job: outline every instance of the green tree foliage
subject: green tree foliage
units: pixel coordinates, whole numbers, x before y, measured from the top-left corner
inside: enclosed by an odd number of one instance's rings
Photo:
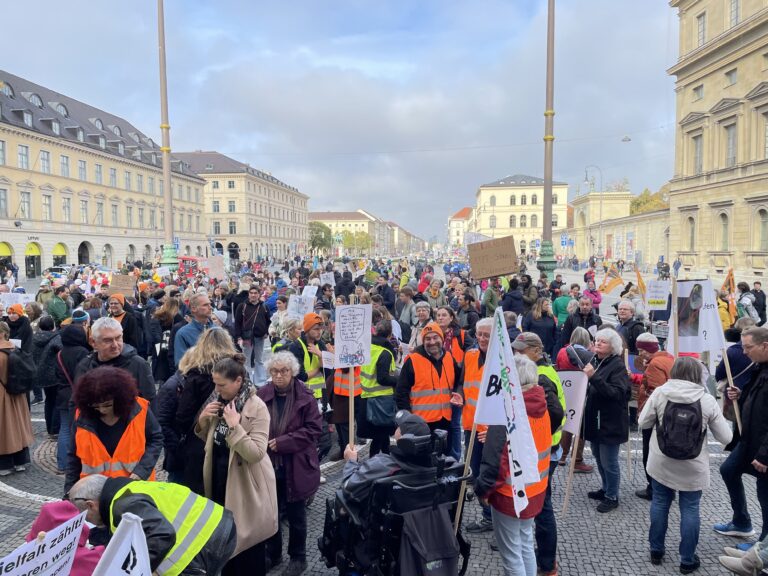
[[[313,251],[322,250],[328,250],[332,248],[333,237],[331,229],[326,225],[320,222],[313,222],[315,221],[309,223],[309,241],[310,247]]]
[[[661,209],[668,208],[668,203],[664,201],[663,197],[664,191],[662,190],[653,194],[646,188],[642,193],[631,200],[630,207],[630,214],[633,215],[640,214]]]

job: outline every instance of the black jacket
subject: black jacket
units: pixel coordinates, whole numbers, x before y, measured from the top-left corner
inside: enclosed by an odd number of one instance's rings
[[[60,410],[68,409],[72,391],[70,383],[74,383],[78,364],[87,357],[91,349],[85,332],[81,326],[67,325],[61,331],[61,364],[57,361],[55,370],[57,387],[56,408]]]
[[[10,339],[18,339],[22,342],[20,348],[25,352],[32,353],[33,343],[33,332],[29,318],[25,316],[20,316],[18,320],[14,322],[8,319],[6,321],[10,328]]]
[[[563,345],[567,345],[570,341],[571,335],[576,327],[582,327],[588,330],[591,326],[595,326],[599,328],[602,324],[602,319],[594,310],[587,316],[582,315],[578,309],[577,311],[570,315],[563,324],[560,341]]]
[[[519,288],[514,290],[510,290],[505,293],[501,301],[501,306],[503,311],[511,311],[521,315],[524,311],[525,307],[521,290]]]
[[[768,466],[768,363],[759,364],[759,369],[754,375],[749,383],[744,386],[739,401],[739,406],[741,410],[742,432],[739,442],[745,446],[744,455],[744,465],[748,466],[754,459]],[[750,472],[755,471],[750,465]]]
[[[589,380],[584,416],[585,440],[615,445],[628,442],[629,428],[628,404],[631,394],[630,382],[623,359],[617,355],[612,355],[601,361],[595,357],[596,371]]]
[[[180,438],[175,423],[179,402],[179,398],[183,390],[185,377],[178,371],[165,381],[159,389],[156,401],[156,409],[157,419],[163,433],[164,456],[163,467],[167,472],[177,471],[183,469],[183,451],[179,450]]]
[[[524,316],[521,325],[524,332],[532,332],[539,336],[543,344],[543,350],[548,356],[553,356],[558,337],[558,330],[556,322],[554,318],[551,314],[544,314],[537,321],[530,312]]]
[[[255,304],[251,303],[247,300],[237,307],[234,313],[234,339],[237,340],[243,337],[243,331],[251,331],[252,338],[262,338],[267,334],[270,322],[270,314],[266,305],[260,301]]]
[[[355,289],[355,285],[352,280],[352,275],[350,271],[345,271],[342,276],[342,280],[335,286],[334,291],[337,296],[342,295],[348,298],[352,293],[353,295]]]
[[[183,479],[181,483],[198,493],[204,493],[203,476],[202,472],[205,454],[204,442],[194,434],[194,426],[204,404],[214,389],[214,385],[211,374],[194,369],[184,375],[184,386],[178,399],[178,405],[173,426],[179,439],[179,449],[183,454],[183,459],[178,463],[183,472]]]
[[[90,354],[78,363],[75,373],[75,383],[80,376],[87,372],[101,366],[110,366],[123,369],[130,373],[132,377],[136,380],[140,396],[148,401],[152,402],[156,395],[156,388],[149,364],[146,360],[137,355],[136,349],[124,343],[122,353],[117,357],[105,362],[100,361],[96,352]],[[154,411],[154,402],[150,405]]]
[[[624,339],[629,354],[637,355],[638,353],[636,342],[639,335],[643,334],[646,331],[643,322],[631,318],[626,324],[620,324],[616,326],[617,331],[621,334]]]
[[[133,310],[128,310],[126,309],[124,314],[120,321],[123,331],[123,342],[129,345],[138,351],[140,344],[140,329],[136,318],[134,314]]]
[[[411,410],[410,392],[415,382],[415,374],[412,361],[409,355],[403,364],[397,385],[395,389],[395,399],[398,410]],[[452,392],[460,393],[463,398],[463,367],[453,359],[454,365],[455,380]],[[436,369],[438,377],[442,374],[442,357],[438,360],[431,357],[422,345],[415,349],[413,354],[418,354],[429,360]]]
[[[62,349],[61,339],[58,331],[51,331],[47,332],[41,331],[33,335],[33,348],[32,352],[33,358],[37,366],[37,378],[39,387],[50,387],[56,385],[57,354]]]
[[[389,284],[385,283],[385,284],[375,286],[374,292],[382,297],[384,305],[390,313],[394,314],[395,308],[395,302],[396,298],[395,293],[393,289]]]

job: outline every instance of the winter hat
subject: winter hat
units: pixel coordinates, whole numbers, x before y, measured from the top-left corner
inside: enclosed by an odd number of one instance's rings
[[[543,349],[543,344],[541,338],[536,334],[532,332],[523,332],[517,336],[515,340],[511,343],[511,347],[515,350],[520,351],[530,347]]]
[[[223,310],[214,310],[213,313],[218,319],[221,323],[222,325],[226,323],[227,319],[227,312]]]
[[[22,305],[18,303],[15,303],[7,308],[7,312],[12,314],[16,314],[20,316],[24,316],[24,309]]]
[[[72,312],[71,322],[74,324],[79,324],[84,323],[88,321],[89,317],[88,313],[81,309],[78,309]]]
[[[444,338],[444,334],[442,330],[436,322],[428,322],[421,332],[421,336],[422,340],[430,333],[435,333],[439,335],[442,341]]]
[[[658,352],[660,348],[658,342],[636,340],[636,346],[639,350],[643,350],[651,354]]]
[[[427,436],[431,433],[428,425],[422,417],[414,414],[406,410],[399,410],[395,416],[395,421],[402,435],[408,434],[412,434],[415,436]]]
[[[320,324],[321,326],[324,322],[321,316],[315,313],[308,313],[304,315],[303,324],[303,330],[305,333],[312,329],[314,326]]]
[[[118,300],[121,304],[123,307],[125,304],[125,296],[121,293],[115,293],[111,295],[110,294],[109,298]]]

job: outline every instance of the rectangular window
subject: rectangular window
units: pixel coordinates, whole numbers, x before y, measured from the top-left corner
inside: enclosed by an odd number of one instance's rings
[[[165,225],[164,210],[160,210],[159,223],[159,229],[162,230],[163,230]]]
[[[65,222],[71,222],[71,198],[62,198],[62,220]]]
[[[20,218],[27,219],[31,218],[31,192],[20,192]]]
[[[730,0],[729,12],[730,20],[730,25],[733,27],[739,23],[740,15],[740,0]]]
[[[177,198],[181,200],[183,195],[183,186],[180,184],[178,184],[177,187]]]
[[[0,165],[5,165],[6,163],[6,145],[5,141],[1,140],[0,141]]]
[[[60,175],[63,177],[70,177],[70,168],[69,157],[65,155],[60,155]]]
[[[23,115],[24,124],[30,127],[32,126],[33,118],[32,113],[29,111],[24,110]]]
[[[235,181],[233,180],[229,180],[228,183],[228,189],[234,189],[235,187]]]
[[[212,181],[212,189],[219,189],[219,181]]]
[[[141,174],[137,174],[136,179],[136,186],[137,190],[139,193],[143,193],[144,189],[144,184],[143,175]]]
[[[693,149],[693,166],[694,174],[697,175],[701,174],[703,171],[703,138],[701,134],[692,137]]]
[[[113,187],[117,187],[117,170],[114,168],[110,168],[109,171],[110,186]]]
[[[97,202],[96,207],[96,223],[99,227],[104,225],[104,206],[103,202]]]
[[[233,235],[237,234],[237,228],[236,221],[229,221],[229,234]]]
[[[132,186],[132,179],[131,172],[126,170],[125,172],[124,170],[124,186],[125,190],[130,191]]]
[[[737,157],[737,127],[735,123],[725,126],[726,148],[726,157],[725,159],[726,167],[732,167],[736,165]]]
[[[147,182],[148,194],[153,195],[155,194],[155,181],[154,177],[150,176],[147,177]]]
[[[726,82],[726,86],[734,85],[737,81],[737,69],[735,68],[725,72],[724,74]]]
[[[697,101],[702,99],[704,95],[704,89],[703,85],[699,84],[701,85],[696,86],[692,89],[693,101]]]
[[[187,186],[186,189],[186,199],[187,201],[191,201],[192,195],[191,190],[191,186]]]
[[[8,216],[8,193],[7,189],[0,189],[0,217],[7,218]]]
[[[131,206],[127,206],[126,209],[126,227],[129,228],[133,228],[133,209]]]
[[[138,225],[140,229],[144,229],[144,208],[139,207],[138,210]]]
[[[220,211],[220,205],[219,201],[215,200],[214,200],[212,204],[212,211],[215,213],[219,213]]]
[[[88,200],[80,200],[80,219],[82,224],[88,224]]]
[[[764,159],[768,159],[768,114],[763,114],[764,136]]]
[[[182,231],[184,230],[184,216],[183,214],[179,214],[179,230]]]
[[[156,227],[156,213],[155,209],[151,208],[150,207],[149,214],[149,225],[151,229],[155,229]]]
[[[29,147],[25,145],[18,145],[18,168],[28,170],[29,168]]]
[[[187,216],[187,230],[190,231],[192,230],[192,216],[193,215],[189,214]]]
[[[213,234],[216,235],[220,235],[221,231],[220,222],[218,221],[214,221],[213,224]]]
[[[43,221],[52,221],[52,195],[43,195],[42,199],[43,217]]]
[[[40,169],[42,173],[49,174],[51,173],[50,152],[41,149],[40,156]]]
[[[704,45],[706,41],[706,12],[703,12],[696,17],[697,33],[697,47]]]
[[[95,183],[100,185],[103,184],[103,166],[100,164],[95,164]]]
[[[228,212],[233,213],[236,211],[236,203],[234,200],[230,200],[229,202],[228,200]]]
[[[200,201],[200,189],[196,187],[194,190],[194,201],[197,203],[201,202]]]
[[[78,176],[79,180],[84,181],[88,180],[87,179],[87,165],[85,160],[79,160],[78,163]]]
[[[111,207],[111,225],[115,227],[119,226],[119,214],[118,207],[116,204],[112,204]]]
[[[200,217],[198,214],[195,218],[195,230],[196,232],[200,232]]]

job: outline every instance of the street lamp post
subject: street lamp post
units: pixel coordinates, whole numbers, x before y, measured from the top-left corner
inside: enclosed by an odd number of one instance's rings
[[[158,0],[158,38],[161,106],[161,124],[162,144],[161,148],[164,186],[165,193],[164,204],[165,209],[164,220],[164,240],[162,264],[175,271],[178,266],[178,258],[174,244],[173,221],[173,190],[171,177],[170,138],[170,126],[169,122],[167,84],[164,21],[164,11],[163,0]]]
[[[604,191],[603,186],[603,176],[602,171],[597,165],[587,165],[585,168],[585,186],[592,186],[590,192],[594,190],[594,180],[590,181],[588,175],[588,170],[590,169],[597,170],[600,178],[599,219],[598,246],[598,254],[602,259],[603,253],[603,195]]]

